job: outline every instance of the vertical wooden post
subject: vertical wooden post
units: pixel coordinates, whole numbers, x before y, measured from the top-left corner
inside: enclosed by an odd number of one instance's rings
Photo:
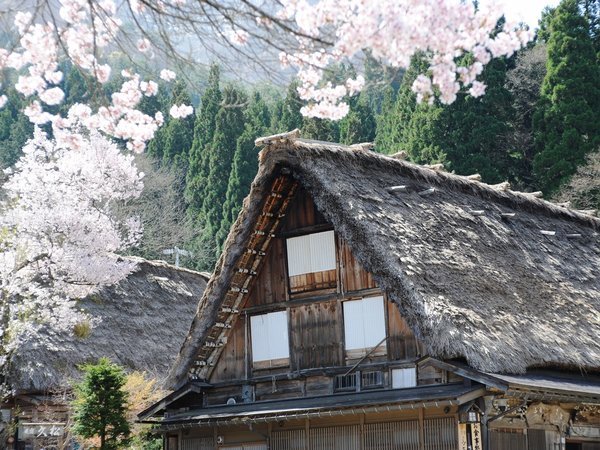
[[[425,440],[424,419],[424,408],[420,408],[419,411],[419,450],[425,450]]]
[[[305,450],[311,450],[309,435],[310,425],[310,421],[309,419],[305,419]]]
[[[361,414],[360,417],[360,440],[359,444],[360,446],[360,450],[364,450],[365,442],[365,435],[364,431],[365,419],[365,414]]]

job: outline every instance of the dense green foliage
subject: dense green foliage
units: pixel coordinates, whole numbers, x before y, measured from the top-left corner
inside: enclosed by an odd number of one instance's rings
[[[122,369],[104,357],[95,364],[83,366],[84,378],[75,388],[74,413],[73,417],[74,423],[73,430],[76,435],[86,439],[99,438],[99,450],[111,450],[121,448],[126,445],[130,434],[130,427],[126,417],[127,407],[127,394],[123,388],[125,384],[125,375]]]
[[[589,32],[589,25],[586,19],[582,16],[575,0],[563,0],[554,12],[550,24],[550,33],[547,43],[548,53],[547,72],[542,85],[540,100],[534,118],[536,156],[533,163],[534,173],[540,188],[548,192],[553,192],[571,176],[584,161],[586,154],[600,146],[600,71]]]

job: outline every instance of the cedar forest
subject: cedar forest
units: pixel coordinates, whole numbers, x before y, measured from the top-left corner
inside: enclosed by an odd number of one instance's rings
[[[182,265],[201,270],[211,270],[257,171],[257,149],[253,143],[257,137],[301,128],[301,137],[347,144],[375,141],[377,151],[388,154],[405,151],[410,161],[426,164],[443,163],[447,170],[464,175],[479,173],[485,182],[492,184],[508,180],[516,190],[543,191],[546,198],[571,202],[578,208],[595,209],[600,207],[600,5],[594,0],[564,1],[555,9],[544,9],[535,40],[511,57],[494,59],[485,68],[481,78],[487,86],[485,95],[476,99],[462,92],[449,106],[436,101],[418,103],[411,87],[417,75],[428,69],[425,60],[415,56],[406,72],[391,71],[367,56],[364,62],[365,87],[359,95],[349,98],[350,112],[340,121],[306,117],[301,114],[302,101],[293,82],[283,92],[271,85],[255,89],[229,82],[216,63],[193,82],[179,81],[172,85],[160,84],[158,96],[145,98],[139,109],[150,111],[162,110],[166,118],[169,105],[195,104],[196,114],[180,119],[169,118],[149,144],[141,166],[147,171],[145,201],[169,202],[178,206],[161,233],[150,214],[144,222],[145,234],[139,247],[132,252],[148,258],[165,258],[160,251],[170,245],[190,250],[195,257],[182,259]],[[9,92],[9,104],[0,111],[0,167],[7,168],[16,162],[34,127],[22,112],[24,103],[15,91]],[[60,86],[65,93],[65,101],[57,107],[66,110],[77,102],[99,102],[118,88],[120,80],[100,85],[76,68],[64,66],[65,77]],[[339,64],[326,75],[335,82],[353,76],[353,67]],[[169,179],[169,186],[150,188],[153,176]],[[145,246],[145,240],[154,238],[159,242]],[[176,237],[169,241],[166,234]]]

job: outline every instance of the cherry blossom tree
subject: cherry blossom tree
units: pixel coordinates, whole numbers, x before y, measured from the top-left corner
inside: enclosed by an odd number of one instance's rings
[[[121,258],[116,254],[139,241],[141,227],[137,219],[129,217],[117,222],[112,210],[117,204],[140,196],[143,176],[134,165],[132,155],[126,155],[114,144],[96,132],[84,137],[76,149],[61,145],[37,128],[34,136],[24,148],[24,155],[17,163],[3,187],[6,197],[0,205],[0,291],[13,338],[41,323],[50,324],[56,329],[71,329],[85,317],[77,308],[76,300],[92,293],[101,286],[114,283],[129,273],[134,267],[130,261]]]

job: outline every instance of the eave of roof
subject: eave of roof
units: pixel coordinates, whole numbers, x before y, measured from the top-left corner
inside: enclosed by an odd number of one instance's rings
[[[438,407],[452,405],[461,405],[484,395],[486,389],[482,386],[466,386],[462,384],[449,384],[393,390],[357,392],[315,397],[258,402],[225,406],[214,406],[173,415],[161,422],[162,427],[190,422],[199,425],[212,426],[216,424],[227,424],[275,421],[285,419],[352,414],[356,414],[355,407],[365,412],[379,412],[422,407]]]
[[[441,369],[450,371],[461,376],[485,385],[489,388],[504,392],[508,395],[540,400],[549,400],[600,403],[600,377],[594,375],[546,370],[540,371],[533,371],[523,374],[502,374],[481,372],[458,362],[444,362],[429,357],[422,365],[430,364]]]

